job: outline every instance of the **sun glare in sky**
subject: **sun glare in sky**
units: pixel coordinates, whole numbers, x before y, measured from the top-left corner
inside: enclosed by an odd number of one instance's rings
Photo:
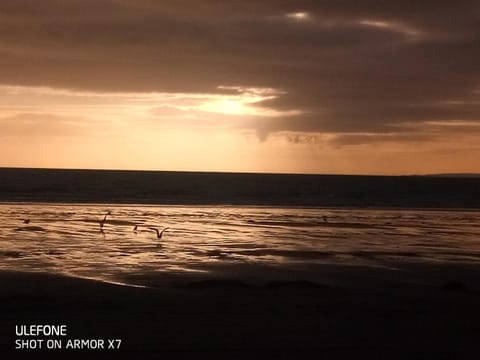
[[[304,2],[296,8],[294,2],[246,2],[241,1],[188,3],[114,0],[86,2],[65,2],[60,8],[57,1],[46,0],[17,6],[0,3],[0,70],[0,166],[39,167],[306,173],[377,174],[402,174],[464,172],[480,172],[480,85],[477,11],[424,5],[415,12],[410,4],[383,2],[374,9],[351,2]]]
[[[305,21],[309,19],[310,17],[310,15],[306,12],[295,12],[291,13],[288,13],[286,16],[291,19],[298,21]]]
[[[455,146],[455,141],[448,141],[448,131],[457,131],[466,127],[476,130],[479,126],[474,122],[425,122],[421,127],[417,124],[404,124],[407,130],[421,134],[436,134],[437,139],[428,142],[412,140],[406,143],[394,133],[381,136],[375,134],[322,132],[305,134],[288,131],[278,131],[262,134],[262,122],[267,119],[274,124],[289,116],[294,121],[303,111],[292,109],[277,109],[265,103],[288,94],[283,91],[265,88],[219,87],[219,93],[135,93],[79,91],[46,87],[0,86],[1,113],[0,117],[1,135],[0,151],[8,156],[3,156],[1,166],[151,169],[178,170],[334,173],[353,173],[363,171],[370,173],[384,173],[381,169],[389,168],[391,173],[402,173],[407,167],[434,172],[440,170],[442,165],[449,162],[452,168],[464,171],[474,159],[477,138],[474,134],[462,136],[463,146],[452,154],[442,148]],[[427,161],[420,166],[412,162],[412,156],[419,156]],[[390,161],[391,157],[397,158],[394,166]],[[458,158],[458,154],[463,154],[461,162]]]
[[[218,113],[234,115],[246,115],[254,111],[242,102],[237,100],[216,100],[205,104],[200,108],[206,111],[214,112]]]

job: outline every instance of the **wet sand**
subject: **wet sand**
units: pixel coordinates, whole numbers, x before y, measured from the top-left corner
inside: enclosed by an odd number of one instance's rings
[[[381,268],[354,266],[319,265],[297,273],[276,268],[248,265],[225,267],[207,275],[148,274],[127,280],[149,286],[144,288],[110,284],[89,280],[37,273],[0,272],[0,304],[2,311],[0,330],[0,352],[38,359],[39,350],[15,350],[15,325],[32,324],[67,324],[69,338],[122,338],[121,350],[64,350],[87,357],[109,357],[120,352],[141,358],[202,355],[241,358],[254,354],[267,358],[295,358],[311,356],[312,351],[322,357],[348,359],[362,357],[397,359],[414,358],[461,358],[478,354],[478,335],[480,331],[480,265],[417,264],[400,262]],[[60,350],[44,350],[51,354]]]

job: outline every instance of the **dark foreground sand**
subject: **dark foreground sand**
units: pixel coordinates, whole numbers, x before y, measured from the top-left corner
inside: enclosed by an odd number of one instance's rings
[[[67,324],[68,338],[95,339],[122,339],[121,350],[68,350],[69,354],[90,358],[112,358],[125,353],[131,358],[194,358],[195,354],[204,357],[246,358],[253,355],[274,359],[308,357],[331,359],[350,359],[355,358],[390,359],[424,358],[443,359],[476,358],[480,352],[480,293],[478,288],[480,273],[480,265],[420,265],[404,264],[389,264],[396,269],[319,265],[309,270],[311,275],[301,280],[293,272],[256,266],[228,267],[215,272],[215,277],[151,275],[138,276],[137,282],[153,286],[148,288],[127,287],[87,280],[35,273],[0,272],[0,352],[10,358],[22,356],[36,359],[61,352],[57,350],[15,350],[15,325],[30,324]]]

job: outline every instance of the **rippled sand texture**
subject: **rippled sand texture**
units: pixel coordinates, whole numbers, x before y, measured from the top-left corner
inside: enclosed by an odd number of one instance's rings
[[[1,204],[0,209],[0,268],[6,270],[23,270],[56,273],[113,281],[122,281],[129,276],[160,272],[181,273],[204,270],[206,265],[264,264],[295,268],[301,265],[328,263],[352,265],[382,266],[392,260],[415,262],[478,262],[480,258],[480,211],[365,210],[250,207],[147,206],[93,205]],[[150,227],[169,228],[160,241]],[[102,229],[99,222],[110,212]]]

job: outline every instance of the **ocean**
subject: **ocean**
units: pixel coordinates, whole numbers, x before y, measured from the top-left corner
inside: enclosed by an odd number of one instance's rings
[[[423,176],[366,176],[223,173],[139,171],[24,169],[0,168],[0,201],[9,202],[90,203],[145,204],[170,205],[246,205],[328,207],[350,207],[369,208],[373,207],[436,208],[473,208],[480,209],[480,178],[466,178]]]
[[[394,263],[478,263],[480,259],[480,180],[424,177],[372,177],[155,172],[63,170],[0,169],[0,269],[7,270],[43,272],[141,286],[145,285],[144,279],[161,274],[199,276],[213,273],[225,265],[260,266],[283,269],[303,279],[308,277],[315,265],[322,264],[357,266],[387,267]],[[160,240],[153,229],[169,228]],[[106,214],[106,222],[99,227]]]

